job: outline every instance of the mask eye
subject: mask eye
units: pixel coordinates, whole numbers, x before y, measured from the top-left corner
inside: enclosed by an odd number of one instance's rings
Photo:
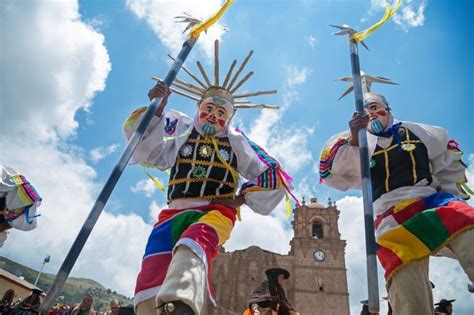
[[[370,111],[374,111],[377,110],[377,105],[375,104],[371,105],[369,105],[369,109]]]

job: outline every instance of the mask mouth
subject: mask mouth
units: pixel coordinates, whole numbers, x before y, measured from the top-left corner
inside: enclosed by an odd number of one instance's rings
[[[377,134],[383,132],[385,128],[381,121],[377,119],[372,119],[370,123],[370,129],[373,131],[371,132]]]
[[[213,127],[213,125],[209,123],[205,123],[203,127],[202,128],[203,132],[209,135],[215,135],[216,133],[216,129],[214,125]]]
[[[214,116],[208,116],[210,117],[206,118],[207,123],[214,125],[217,125],[218,122],[216,117]]]
[[[378,119],[378,116],[376,115],[370,115],[369,118],[369,122],[373,122],[371,121]]]

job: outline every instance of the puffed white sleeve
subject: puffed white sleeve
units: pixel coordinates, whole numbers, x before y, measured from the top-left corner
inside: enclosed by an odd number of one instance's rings
[[[26,231],[33,230],[37,225],[37,208],[40,206],[42,199],[35,189],[25,177],[11,168],[6,166],[0,165],[1,171],[0,192],[0,196],[5,197],[5,211],[4,216],[10,226],[16,229]]]
[[[240,188],[240,192],[245,196],[246,204],[254,211],[260,214],[266,215],[276,208],[285,196],[287,189],[291,189],[291,178],[283,170],[277,161],[273,158],[241,132],[235,132],[229,133],[229,140],[234,151],[237,157],[237,170],[241,176],[246,179]]]
[[[464,189],[467,182],[466,173],[466,165],[462,160],[462,152],[458,143],[454,140],[450,140],[447,130],[443,128],[435,126],[421,124],[417,124],[409,128],[414,132],[427,147],[434,184],[436,187],[442,191],[450,193],[465,199],[471,198]]]
[[[180,112],[171,110],[163,113],[161,117],[154,116],[145,132],[141,141],[138,145],[129,163],[134,164],[138,163],[148,165],[152,165],[159,169],[164,170],[170,168],[174,165],[178,151],[183,142],[192,129],[193,123],[191,118]],[[127,139],[130,139],[146,110],[146,107],[142,107],[133,112],[124,123],[124,132]]]
[[[343,191],[350,189],[361,189],[360,159],[358,147],[349,145],[349,132],[345,131],[334,136],[327,140],[320,155],[320,162],[319,169],[321,182],[326,184],[330,187]]]

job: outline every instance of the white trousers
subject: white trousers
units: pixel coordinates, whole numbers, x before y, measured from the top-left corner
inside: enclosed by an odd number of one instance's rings
[[[200,258],[186,246],[182,245],[176,249],[167,272],[167,274],[157,296],[140,302],[136,307],[137,315],[153,315],[160,314],[158,307],[165,303],[178,300],[185,303],[192,308],[196,315],[201,315],[207,306],[209,299],[207,281],[207,272],[204,264]]]

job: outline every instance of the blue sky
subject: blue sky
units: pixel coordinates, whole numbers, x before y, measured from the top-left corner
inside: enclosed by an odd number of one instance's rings
[[[57,270],[99,190],[110,173],[125,145],[121,127],[128,114],[136,108],[147,104],[147,93],[154,83],[149,78],[152,74],[163,78],[170,65],[167,55],[180,49],[182,25],[172,23],[170,18],[184,11],[202,18],[218,7],[219,1],[71,1],[5,1],[0,4],[2,45],[1,71],[10,75],[0,77],[2,89],[1,107],[2,119],[2,161],[24,173],[33,182],[44,199],[39,229],[30,233],[12,232],[2,254],[33,266],[39,264],[47,249],[52,252],[51,273]],[[221,41],[221,68],[226,70],[234,57],[240,62],[251,48],[255,51],[246,69],[256,72],[245,88],[249,90],[278,89],[278,95],[255,98],[259,101],[282,105],[281,111],[240,110],[233,121],[278,158],[294,178],[297,196],[316,196],[325,204],[329,197],[339,202],[342,237],[348,240],[347,259],[351,305],[354,313],[366,293],[358,291],[359,273],[364,274],[362,232],[352,219],[362,214],[359,191],[338,192],[320,185],[316,167],[317,159],[325,139],[346,128],[354,107],[352,94],[340,101],[335,101],[348,86],[333,79],[351,74],[347,38],[330,35],[334,31],[328,24],[348,24],[361,31],[382,17],[384,0],[258,1],[236,0],[220,23],[227,25],[228,33],[218,27],[203,36],[185,65],[196,73],[195,60],[202,60],[208,70],[213,65],[209,48],[217,36]],[[373,85],[372,91],[385,94],[397,119],[444,126],[460,144],[468,161],[474,159],[473,125],[474,57],[472,38],[474,4],[470,1],[405,0],[397,16],[365,40],[371,51],[360,48],[361,68],[367,73],[390,78],[401,86]],[[110,287],[131,295],[135,273],[153,217],[165,203],[166,196],[148,183],[141,167],[131,166],[126,169],[73,273],[77,275],[97,278]],[[285,254],[291,237],[290,223],[280,206],[271,217],[260,217],[245,209],[244,220],[235,230],[227,249],[244,248],[253,244]],[[438,259],[432,267],[434,277],[440,284],[434,293],[436,298],[457,298],[455,307],[460,314],[465,314],[474,301],[465,289],[467,279],[457,264]],[[167,106],[193,116],[195,103],[174,94]],[[276,239],[250,231],[253,224],[267,224],[274,227]],[[15,238],[35,254],[28,255],[14,246]],[[31,244],[32,236],[42,241],[40,248]],[[128,252],[129,260],[117,257],[122,251]],[[155,172],[157,176],[165,181],[165,175]],[[98,269],[91,271],[92,260]]]

